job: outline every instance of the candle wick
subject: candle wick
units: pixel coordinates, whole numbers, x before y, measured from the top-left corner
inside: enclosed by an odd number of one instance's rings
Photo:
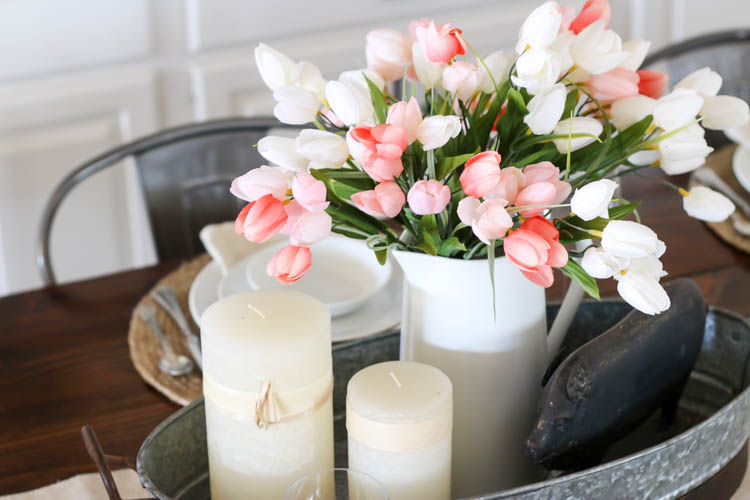
[[[248,308],[255,312],[257,314],[263,319],[266,319],[266,316],[251,304],[249,302],[248,304]]]
[[[393,379],[399,388],[403,387],[402,386],[402,385],[396,376],[393,372],[389,372],[390,375]]]

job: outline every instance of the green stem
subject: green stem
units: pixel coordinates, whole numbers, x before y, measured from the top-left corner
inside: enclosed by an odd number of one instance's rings
[[[492,82],[495,89],[495,92],[499,94],[499,87],[492,73],[482,57],[479,54],[463,36],[459,35],[460,38],[477,58],[487,72]]]

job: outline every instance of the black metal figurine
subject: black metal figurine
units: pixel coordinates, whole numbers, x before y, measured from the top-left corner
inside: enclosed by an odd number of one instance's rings
[[[541,398],[538,421],[526,443],[526,451],[533,461],[551,469],[565,470],[586,468],[598,464],[611,444],[634,429],[659,407],[662,411],[662,426],[667,427],[674,417],[679,399],[702,345],[706,310],[700,290],[691,279],[677,279],[666,284],[665,288],[671,300],[671,308],[657,316],[649,316],[633,310],[616,325],[574,351],[556,368],[547,382]]]

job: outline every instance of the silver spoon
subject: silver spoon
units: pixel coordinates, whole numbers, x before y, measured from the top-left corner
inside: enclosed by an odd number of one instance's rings
[[[202,357],[200,339],[192,330],[180,306],[174,290],[169,286],[164,286],[151,291],[150,295],[172,318],[175,323],[183,333],[189,350],[199,369],[202,367]]]
[[[159,370],[164,373],[173,376],[179,376],[184,375],[192,371],[194,367],[193,361],[187,357],[182,355],[177,355],[169,344],[156,318],[156,307],[149,305],[144,305],[138,308],[137,314],[140,318],[149,325],[154,334],[156,335],[162,347],[163,355],[159,361],[158,366]]]

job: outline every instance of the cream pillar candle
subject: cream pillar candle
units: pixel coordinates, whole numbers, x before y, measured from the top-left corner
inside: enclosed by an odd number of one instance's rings
[[[286,290],[265,290],[232,295],[217,302],[207,309],[201,319],[204,388],[211,495],[213,500],[254,499],[281,499],[288,487],[299,477],[317,470],[333,467],[332,362],[329,312],[326,306],[310,296]]]
[[[448,377],[435,367],[415,362],[393,361],[372,365],[356,373],[350,380],[347,390],[347,417],[349,469],[369,473],[385,487],[391,500],[412,500],[416,499],[447,500],[451,498],[452,385]]]

